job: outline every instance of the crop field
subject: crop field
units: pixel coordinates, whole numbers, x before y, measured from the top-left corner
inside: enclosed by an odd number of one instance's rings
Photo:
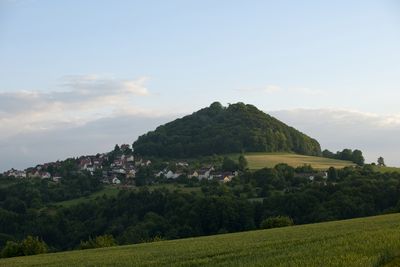
[[[308,156],[296,154],[288,153],[246,153],[245,156],[248,162],[250,170],[255,170],[267,167],[271,168],[280,163],[285,163],[291,166],[296,167],[301,166],[306,164],[311,166],[316,169],[326,170],[330,167],[341,168],[348,166],[355,165],[352,162],[332,159],[320,157]]]
[[[47,254],[33,256],[4,259],[0,260],[0,266],[18,267],[29,266],[275,266],[387,266],[397,266],[400,249],[400,213],[382,216],[281,228],[195,238],[141,244],[108,248]]]

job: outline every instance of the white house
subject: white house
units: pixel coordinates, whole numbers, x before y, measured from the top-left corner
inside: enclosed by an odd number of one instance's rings
[[[50,179],[51,178],[51,174],[48,172],[45,172],[41,173],[41,178],[44,179]]]
[[[212,179],[211,174],[211,172],[214,171],[214,168],[212,167],[208,168],[203,168],[198,171],[198,178],[199,180],[206,179],[210,179],[210,176]]]
[[[63,178],[59,176],[55,176],[51,179],[55,182],[61,182],[59,181]]]
[[[178,178],[180,175],[179,173],[175,173],[170,170],[166,173],[165,177],[168,179],[172,179],[170,178],[174,179]]]
[[[112,183],[114,184],[118,184],[116,185],[121,184],[121,181],[116,177],[115,177],[112,179]]]
[[[190,176],[189,174],[189,178],[198,178],[199,177],[199,173],[196,171],[194,171]]]

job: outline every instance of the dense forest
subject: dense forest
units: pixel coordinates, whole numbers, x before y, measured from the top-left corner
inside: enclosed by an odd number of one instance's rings
[[[227,107],[223,107],[220,103],[216,102],[209,107],[182,118],[158,127],[156,130],[139,137],[133,145],[135,153],[145,156],[184,158],[206,155],[248,152],[293,152],[306,155],[320,155],[321,151],[319,143],[315,140],[259,110],[254,106],[241,103],[232,104]]]
[[[170,182],[179,183],[188,188],[199,187],[198,192],[151,189],[147,185],[134,190],[129,189],[121,190],[117,196],[105,196],[71,206],[59,206],[52,204],[60,199],[59,194],[66,196],[88,194],[87,187],[91,182],[90,177],[79,177],[85,182],[77,183],[77,176],[62,184],[55,184],[50,181],[37,179],[19,180],[3,178],[0,190],[0,247],[4,246],[8,240],[19,242],[28,236],[38,237],[48,245],[50,251],[68,250],[86,246],[100,236],[106,236],[112,239],[111,243],[128,244],[164,239],[171,239],[257,229],[268,223],[267,219],[279,216],[287,216],[296,224],[301,224],[366,216],[398,211],[400,207],[400,173],[376,173],[371,165],[360,167],[348,167],[342,170],[330,169],[326,178],[316,176],[311,182],[307,173],[316,173],[308,166],[293,168],[282,163],[274,168],[267,168],[252,172],[245,171],[231,182],[226,184],[208,180],[196,181],[184,177]]]

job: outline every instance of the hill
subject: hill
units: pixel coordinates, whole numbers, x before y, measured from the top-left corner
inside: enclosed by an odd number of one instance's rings
[[[246,153],[245,156],[248,162],[248,165],[251,170],[255,170],[267,167],[272,168],[276,165],[280,163],[285,163],[293,167],[297,167],[305,165],[311,165],[315,169],[322,170],[326,170],[330,167],[334,167],[338,169],[343,168],[347,166],[352,166],[356,165],[353,162],[326,158],[321,157],[301,155],[292,153]]]
[[[208,155],[247,152],[292,152],[307,155],[317,156],[321,154],[320,144],[315,140],[269,115],[259,110],[254,106],[241,103],[232,104],[227,107],[223,107],[220,103],[216,102],[207,107],[192,114],[158,127],[157,129],[139,137],[133,145],[135,153],[145,156],[184,158]]]
[[[396,263],[397,257],[400,253],[400,240],[398,230],[400,226],[400,214],[389,215],[315,224],[274,229],[177,240],[81,251],[76,251],[6,259],[0,260],[0,266],[18,267],[29,266],[364,266],[383,266],[391,262]]]

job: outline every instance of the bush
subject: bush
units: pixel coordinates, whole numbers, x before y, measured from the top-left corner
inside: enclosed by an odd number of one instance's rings
[[[24,256],[25,255],[34,255],[39,254],[46,253],[48,249],[46,243],[37,237],[28,236],[28,237],[21,242],[21,248]]]
[[[80,249],[87,249],[98,248],[107,247],[116,246],[117,244],[115,240],[112,235],[105,235],[101,236],[98,236],[94,239],[93,240],[90,236],[88,241],[81,241],[80,245]]]
[[[293,220],[289,217],[285,216],[278,216],[274,217],[270,217],[266,219],[261,222],[260,226],[262,229],[266,229],[282,227],[290,226],[294,225],[294,224]]]
[[[12,241],[7,241],[7,242],[1,253],[1,256],[5,258],[10,257],[23,256],[40,254],[45,253],[49,250],[48,249],[46,243],[38,238],[38,237],[29,236],[26,238],[19,243]]]
[[[5,246],[2,250],[1,253],[1,257],[6,258],[19,256],[23,256],[22,250],[20,244],[16,242],[12,241],[7,241]]]

